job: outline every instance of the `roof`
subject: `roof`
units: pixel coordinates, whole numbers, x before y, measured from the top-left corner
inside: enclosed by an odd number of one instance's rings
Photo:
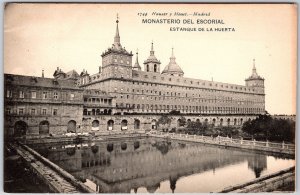
[[[153,63],[161,64],[159,60],[158,60],[154,54],[153,41],[151,44],[150,56],[147,58],[148,59],[144,61],[144,64],[147,64],[152,62]]]
[[[119,20],[117,18],[116,25],[116,33],[114,39],[114,43],[113,43],[111,48],[109,48],[104,52],[103,52],[101,56],[103,57],[111,53],[121,54],[129,56],[133,56],[132,52],[128,52],[125,48],[124,46],[123,48],[120,42],[119,28],[118,27]]]
[[[139,66],[138,55],[138,51],[136,54],[136,61],[134,65],[133,64],[133,68],[137,69],[141,69],[140,64]]]
[[[75,79],[79,77],[79,75],[74,69],[66,73],[66,79],[73,78]]]
[[[175,59],[176,59],[173,53],[173,48],[172,51],[172,56],[170,57],[170,61],[168,65],[166,66],[162,72],[163,73],[173,73],[184,74],[183,70],[180,67],[176,62]]]
[[[65,75],[65,74],[61,69],[60,70],[58,66],[57,69],[55,71],[53,75],[54,77],[58,75],[58,74],[62,74]]]
[[[184,74],[184,73],[183,71],[177,63],[172,63],[170,62],[164,69],[162,72],[163,73],[177,73]]]
[[[76,85],[74,81],[72,80],[64,80],[51,78],[47,78],[31,76],[27,76],[10,74],[4,74],[4,79],[5,85],[9,84],[13,85],[28,86],[34,87],[33,86],[39,87],[58,88],[63,88],[74,89],[83,90],[76,86]]]
[[[256,80],[264,80],[264,78],[263,78],[257,74],[256,68],[255,65],[255,59],[253,59],[253,64],[252,75],[246,79],[245,80],[245,81]]]

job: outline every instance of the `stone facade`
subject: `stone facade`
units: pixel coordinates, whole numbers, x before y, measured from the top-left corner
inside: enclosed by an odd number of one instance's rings
[[[5,112],[5,135],[15,135],[19,136],[29,134],[33,135],[66,133],[68,131],[74,131],[81,126],[83,111],[82,113],[83,106],[82,102],[83,98],[83,90],[74,85],[74,81],[70,80],[59,80],[40,77],[35,77],[15,75],[5,74],[4,80],[5,84],[4,90],[5,100],[4,108]]]
[[[170,62],[161,73],[160,70],[160,61],[155,57],[153,43],[152,44],[149,57],[144,63],[144,69],[142,71],[137,58],[135,63],[132,67],[132,54],[128,52],[122,47],[117,47],[114,45],[121,45],[118,28],[113,46],[102,54],[102,71],[88,77],[90,82],[79,82],[80,86],[87,89],[102,89],[116,98],[116,112],[121,114],[125,112],[142,114],[147,113],[168,113],[173,110],[180,111],[181,113],[206,114],[252,114],[256,115],[265,113],[264,79],[257,74],[254,60],[253,65],[252,75],[245,80],[245,85],[238,85],[190,78],[182,77],[184,73],[175,60],[174,52],[172,51]]]
[[[216,125],[240,125],[247,120],[255,118],[258,114],[265,114],[265,104],[264,79],[257,74],[254,61],[251,76],[245,80],[245,85],[238,85],[183,77],[184,73],[181,67],[177,64],[173,49],[169,64],[161,71],[161,63],[155,56],[153,42],[151,46],[150,55],[144,62],[144,70],[141,70],[137,55],[134,66],[132,62],[133,53],[129,52],[121,45],[118,25],[119,21],[117,20],[116,34],[112,46],[102,53],[102,66],[96,74],[90,75],[85,69],[79,74],[74,70],[64,73],[59,67],[54,71],[53,78],[35,77],[5,74],[5,131],[7,135],[17,135],[30,134],[34,135],[47,134],[61,134],[67,132],[119,130],[157,129],[156,123],[161,115],[175,111],[180,112],[187,120],[205,122]],[[177,126],[178,116],[171,116],[172,122],[165,128],[170,129]]]

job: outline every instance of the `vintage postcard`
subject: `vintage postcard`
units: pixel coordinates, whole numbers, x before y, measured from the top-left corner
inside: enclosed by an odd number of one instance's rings
[[[10,193],[159,193],[295,192],[295,147],[297,45],[297,5],[292,3],[264,4],[211,4],[179,3],[173,4],[115,3],[6,3],[4,14],[4,191]]]

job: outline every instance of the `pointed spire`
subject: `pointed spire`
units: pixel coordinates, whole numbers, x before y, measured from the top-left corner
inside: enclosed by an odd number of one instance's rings
[[[42,78],[44,78],[44,68],[42,71]]]
[[[119,27],[118,29],[119,17],[117,13],[116,27],[116,33],[114,38],[114,42],[115,46],[119,44],[120,44]]]
[[[139,64],[138,57],[138,50],[137,48],[136,57],[136,61],[133,67],[133,69],[141,70],[141,68]]]
[[[151,48],[150,55],[152,55],[153,57],[154,53],[153,41],[152,39]]]
[[[253,63],[252,76],[258,76],[256,70],[255,63],[255,59],[253,59]]]
[[[253,65],[252,72],[251,76],[246,79],[245,78],[246,84],[247,86],[247,81],[256,80],[264,80],[264,78],[262,78],[262,77],[258,75],[256,68],[255,59],[253,59]]]
[[[152,43],[151,50],[152,51],[154,51],[153,46],[153,39],[152,41],[151,45]]]
[[[253,70],[256,70],[255,63],[255,59],[253,59]]]
[[[138,58],[138,50],[137,48],[136,56],[136,60],[135,64],[139,65]]]
[[[174,47],[172,47],[172,56],[174,56]]]
[[[172,47],[172,53],[170,59],[170,61],[175,62],[176,57],[174,55],[174,47]]]

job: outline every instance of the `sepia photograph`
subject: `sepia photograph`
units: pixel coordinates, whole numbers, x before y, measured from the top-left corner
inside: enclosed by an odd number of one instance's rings
[[[297,21],[297,3],[226,4],[170,3],[33,3],[5,3],[3,13],[4,113],[3,138],[3,190],[7,193],[244,193],[270,192],[295,193],[296,145]]]

